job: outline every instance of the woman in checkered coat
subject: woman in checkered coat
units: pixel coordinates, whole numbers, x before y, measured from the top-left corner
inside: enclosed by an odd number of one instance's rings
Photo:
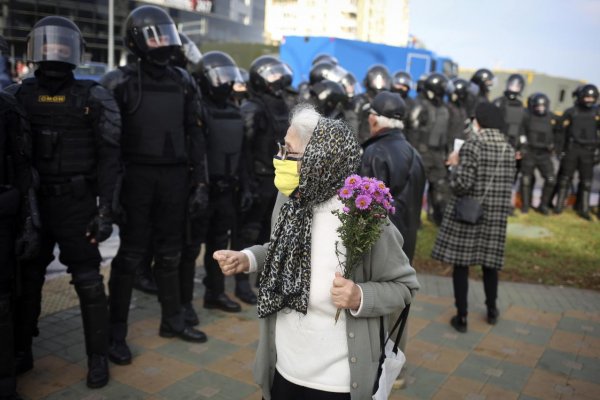
[[[460,332],[466,332],[467,320],[468,267],[474,265],[482,265],[486,301],[488,323],[495,324],[498,316],[496,305],[498,278],[498,272],[503,266],[507,219],[511,206],[511,192],[515,171],[515,156],[513,148],[507,143],[501,131],[503,127],[503,118],[498,108],[488,103],[482,103],[477,107],[474,124],[475,135],[464,143],[459,153],[451,153],[448,163],[454,167],[449,181],[453,195],[446,209],[432,254],[432,258],[454,265],[453,282],[457,314],[451,321],[451,325]],[[460,196],[468,196],[481,200],[484,212],[482,220],[475,225],[457,221],[454,214],[454,205]]]

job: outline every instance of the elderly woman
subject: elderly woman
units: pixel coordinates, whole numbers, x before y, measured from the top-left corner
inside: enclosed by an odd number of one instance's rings
[[[335,251],[340,221],[331,211],[343,209],[337,195],[346,177],[356,172],[360,162],[360,149],[352,131],[341,122],[321,117],[313,108],[303,106],[293,112],[285,143],[274,160],[276,174],[275,183],[279,192],[272,219],[272,233],[269,243],[252,247],[241,252],[223,250],[213,253],[225,275],[257,270],[261,272],[260,279],[258,309],[261,331],[254,372],[255,381],[262,387],[264,399],[365,399],[371,397],[380,355],[379,318],[406,306],[419,286],[414,271],[402,249],[403,238],[390,222],[384,226],[380,237],[358,267],[353,280],[343,279]],[[334,324],[337,308],[347,309]]]
[[[453,168],[450,180],[450,185],[453,195],[445,211],[443,219],[432,253],[432,258],[454,265],[453,274],[453,284],[457,314],[449,322],[458,331],[464,333],[467,329],[467,302],[469,265],[482,265],[483,281],[486,300],[488,323],[495,324],[499,314],[496,304],[498,281],[498,271],[503,267],[507,220],[511,207],[511,193],[515,170],[515,154],[513,149],[507,142],[501,130],[504,125],[502,115],[497,107],[489,103],[481,103],[476,107],[474,125],[475,135],[465,142],[458,153],[451,153],[448,162]],[[456,201],[463,196],[467,196],[480,200],[483,210],[483,217],[477,224],[470,224],[458,220],[455,211]]]

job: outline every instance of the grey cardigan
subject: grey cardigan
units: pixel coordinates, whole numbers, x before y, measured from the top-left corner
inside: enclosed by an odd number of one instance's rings
[[[389,223],[383,229],[381,236],[370,252],[364,256],[362,268],[357,268],[355,282],[361,287],[363,294],[363,305],[359,315],[353,316],[346,311],[346,325],[348,345],[348,361],[350,366],[351,386],[351,400],[370,399],[377,370],[380,351],[379,326],[379,317],[383,316],[387,319],[388,314],[404,309],[406,304],[410,304],[415,292],[419,287],[415,270],[409,265],[409,261],[402,250],[403,238],[393,224]],[[255,382],[262,388],[264,400],[271,400],[270,390],[275,372],[276,360],[275,335],[276,313],[260,320],[260,337],[255,359],[254,374]],[[249,249],[257,259],[258,272],[263,268],[269,244],[250,247]],[[272,216],[272,228],[276,221],[281,207],[289,198],[279,192]]]

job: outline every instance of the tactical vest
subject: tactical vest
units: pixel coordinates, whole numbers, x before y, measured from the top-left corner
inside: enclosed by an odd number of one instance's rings
[[[267,121],[267,131],[263,133],[258,134],[254,140],[254,146],[256,160],[263,164],[269,171],[273,171],[272,161],[273,157],[278,152],[277,143],[283,141],[289,126],[289,110],[283,99],[274,97],[266,94],[258,94],[250,100],[258,104],[263,109],[265,117]]]
[[[504,117],[506,133],[508,137],[514,139],[518,137],[520,132],[522,122],[524,114],[524,109],[520,101],[512,101],[508,100],[503,104],[504,112]]]
[[[421,135],[420,142],[430,148],[437,149],[441,149],[447,145],[447,136],[449,127],[450,117],[448,108],[442,105],[438,106],[433,105],[431,102],[426,100],[423,104],[428,114],[427,126],[426,124]]]
[[[153,80],[142,72],[141,95],[138,91],[140,77],[136,74],[130,77],[125,84],[126,99],[122,100],[123,104],[121,112],[123,121],[122,148],[124,160],[148,164],[164,164],[185,162],[187,160],[185,127],[186,89],[183,81],[178,79],[177,70],[170,70],[160,81]],[[139,100],[139,107],[134,108]]]
[[[90,117],[90,110],[87,101],[90,88],[98,83],[88,80],[76,80],[56,93],[50,95],[47,90],[39,86],[35,78],[30,78],[24,80],[16,95],[25,109],[29,118],[31,126],[33,147],[33,165],[42,177],[62,177],[66,178],[81,175],[91,178],[95,178],[96,156],[94,134]]]
[[[549,114],[542,116],[531,114],[530,115],[527,126],[527,142],[529,146],[533,148],[549,150],[553,148],[554,144],[554,140],[552,120],[552,116]]]
[[[238,171],[242,149],[244,133],[243,122],[240,111],[235,107],[228,104],[226,108],[219,108],[205,104],[204,121],[207,127],[208,137],[207,154],[208,170],[212,180],[223,178],[238,178]]]
[[[582,109],[577,106],[572,109],[570,125],[568,128],[570,135],[575,142],[585,145],[593,145],[598,144],[599,140],[597,135],[597,128],[596,111],[594,108],[590,109]]]
[[[453,138],[466,139],[465,128],[465,121],[467,120],[468,116],[466,108],[459,104],[453,103],[449,103],[448,108],[450,112],[450,120],[448,132],[449,136]],[[450,144],[453,145],[453,143]]]

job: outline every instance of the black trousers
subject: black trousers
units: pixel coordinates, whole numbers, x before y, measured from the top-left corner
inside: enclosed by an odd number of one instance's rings
[[[591,189],[591,183],[593,179],[593,165],[594,146],[584,146],[574,142],[572,142],[564,157],[561,161],[559,182],[563,183],[568,183],[572,178],[575,171],[579,171],[579,178],[581,182],[589,182]]]
[[[288,381],[276,370],[273,383],[271,390],[271,398],[274,400],[350,400],[350,393],[341,393],[327,392],[300,386]]]
[[[184,330],[183,315],[181,309],[179,269],[183,239],[183,229],[189,190],[188,182],[189,176],[187,167],[181,164],[173,165],[149,165],[131,164],[126,166],[121,195],[121,203],[125,212],[125,222],[120,228],[121,245],[113,261],[109,283],[110,295],[110,313],[111,335],[114,340],[124,340],[127,334],[127,323],[134,277],[137,269],[147,261],[147,251],[151,248],[154,254],[154,273],[159,291],[158,295],[162,310],[162,322],[169,325],[176,331]]]
[[[451,193],[449,187],[447,176],[448,172],[445,164],[446,156],[445,151],[441,150],[428,149],[421,152],[426,178],[429,184],[428,195],[428,212],[433,212],[433,219],[436,224],[440,226],[446,206]]]
[[[455,265],[453,271],[453,284],[456,308],[458,316],[467,316],[468,312],[468,306],[467,302],[468,294],[468,283],[469,267]],[[487,309],[496,308],[496,304],[498,283],[498,269],[482,267],[483,275],[483,282],[486,301]]]
[[[15,278],[15,261],[13,252],[15,235],[14,218],[10,217],[2,217],[0,220],[0,397],[12,395],[15,393],[16,389],[14,349],[14,334],[13,317]]]
[[[525,152],[521,161],[521,194],[523,201],[531,201],[531,191],[534,185],[534,172],[537,167],[544,180],[540,205],[548,206],[555,188],[556,182],[556,175],[552,161],[552,156],[549,150],[531,148]]]
[[[32,337],[37,334],[37,323],[41,310],[42,287],[45,280],[46,268],[54,259],[53,251],[57,243],[60,250],[59,260],[66,266],[79,297],[84,325],[84,332],[88,354],[106,354],[107,314],[107,301],[104,291],[103,278],[99,271],[101,257],[97,245],[91,244],[85,236],[88,224],[97,212],[96,197],[91,188],[87,188],[84,194],[65,194],[57,196],[40,197],[40,213],[42,225],[40,250],[35,259],[21,263],[20,270],[21,290],[16,309],[16,349],[20,351],[31,351]]]
[[[270,239],[271,225],[271,218],[273,209],[278,192],[274,185],[274,175],[262,176],[258,177],[258,186],[256,189],[259,196],[255,201],[251,209],[240,217],[239,232],[239,248],[243,248],[258,244],[266,243]]]

